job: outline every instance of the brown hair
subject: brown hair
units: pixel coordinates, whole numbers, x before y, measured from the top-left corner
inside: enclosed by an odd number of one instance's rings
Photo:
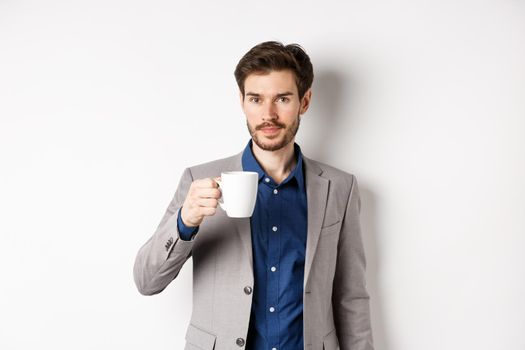
[[[239,61],[234,72],[235,77],[240,90],[243,96],[245,92],[244,87],[244,83],[247,76],[253,73],[260,74],[268,73],[271,71],[290,70],[294,73],[299,96],[300,100],[312,84],[314,75],[312,65],[309,57],[300,45],[296,44],[283,45],[282,43],[275,41],[268,41],[259,44],[250,49]]]

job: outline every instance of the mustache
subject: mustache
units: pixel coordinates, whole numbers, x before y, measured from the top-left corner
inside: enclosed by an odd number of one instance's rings
[[[278,123],[272,123],[274,124],[269,123],[265,123],[256,127],[256,130],[259,130],[263,128],[271,127],[284,128],[285,126],[284,124]]]

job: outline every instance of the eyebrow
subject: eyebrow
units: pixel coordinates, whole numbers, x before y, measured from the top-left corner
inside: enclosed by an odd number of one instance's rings
[[[294,95],[294,93],[289,91],[285,91],[287,92],[280,93],[275,95],[274,97],[279,98],[277,97],[282,97],[287,96]],[[262,95],[257,93],[252,92],[248,92],[244,95],[246,96],[250,96],[259,97]]]

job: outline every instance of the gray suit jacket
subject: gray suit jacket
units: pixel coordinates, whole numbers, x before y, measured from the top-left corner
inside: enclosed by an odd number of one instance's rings
[[[149,295],[160,293],[175,278],[189,257],[193,256],[193,306],[191,320],[187,329],[185,350],[212,350],[243,349],[248,331],[254,282],[253,271],[250,218],[231,219],[219,208],[214,216],[204,218],[197,233],[190,242],[180,239],[177,227],[177,215],[185,199],[191,183],[196,179],[220,176],[221,171],[242,170],[241,153],[236,155],[185,169],[175,194],[154,234],[139,250],[134,266],[134,279],[140,294]],[[365,279],[365,256],[362,242],[359,218],[360,202],[359,192],[355,176],[303,156],[308,210],[303,302],[304,350],[373,350],[368,294]]]

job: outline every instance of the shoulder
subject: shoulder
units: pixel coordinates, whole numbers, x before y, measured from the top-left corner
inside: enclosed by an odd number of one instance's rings
[[[340,190],[350,190],[357,181],[356,176],[351,172],[346,171],[335,167],[331,165],[303,156],[303,160],[305,164],[306,171],[312,171],[322,177],[329,180],[332,186]]]
[[[305,169],[307,174],[307,178],[319,177],[328,182],[328,202],[327,212],[341,213],[347,210],[351,203],[355,203],[357,201],[358,208],[360,208],[360,196],[356,176],[352,173],[318,161],[302,157],[305,162]]]

